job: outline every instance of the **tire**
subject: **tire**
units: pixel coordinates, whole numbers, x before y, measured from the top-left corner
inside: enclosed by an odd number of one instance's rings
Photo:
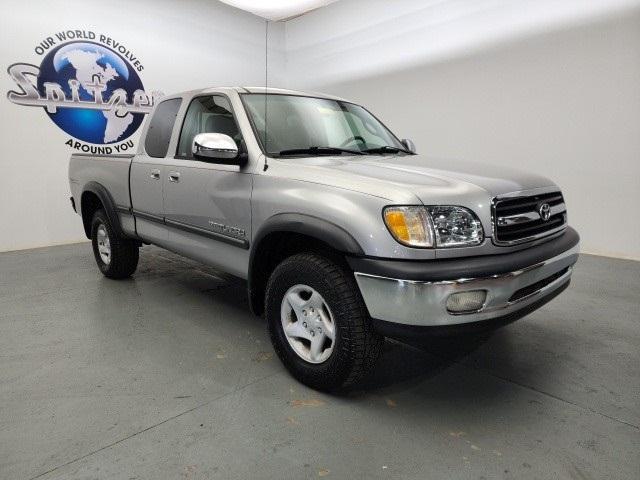
[[[354,385],[372,370],[381,353],[384,339],[374,330],[352,273],[324,256],[310,253],[303,253],[289,257],[276,267],[269,280],[266,289],[265,309],[270,337],[275,350],[283,364],[298,381],[315,389],[323,391],[339,391]],[[284,332],[292,327],[297,330],[303,327],[297,323],[303,320],[315,325],[306,315],[315,309],[306,309],[303,314],[293,309],[291,302],[285,301],[285,296],[299,295],[308,307],[313,298],[303,298],[305,288],[318,293],[325,306],[321,316],[317,309],[313,314],[316,321],[330,326],[325,333],[333,335],[333,340],[325,340],[323,352],[315,358],[304,358],[298,352],[302,350],[307,354],[306,339],[298,338],[291,341],[291,336]],[[330,316],[333,322],[325,322]],[[313,343],[307,349],[312,352]],[[305,329],[308,323],[303,322]]]
[[[92,219],[91,234],[92,245],[95,259],[99,269],[106,277],[114,279],[122,279],[130,277],[136,270],[139,258],[139,246],[133,241],[117,236],[105,212],[101,209],[96,211]],[[109,254],[106,255],[107,250]]]

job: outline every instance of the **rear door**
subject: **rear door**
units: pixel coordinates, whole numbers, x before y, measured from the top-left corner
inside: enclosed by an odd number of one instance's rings
[[[251,208],[250,204],[252,177],[247,168],[204,162],[194,159],[192,153],[192,141],[198,133],[222,133],[232,137],[241,149],[243,140],[228,97],[221,94],[209,94],[193,98],[186,111],[174,158],[166,173],[164,212],[169,234],[169,248],[175,251],[240,276],[246,276],[248,261],[248,242],[251,225]]]
[[[163,188],[168,169],[167,161],[168,149],[181,101],[179,97],[160,102],[153,113],[145,139],[144,152],[135,156],[131,165],[130,180],[130,186],[132,206],[136,221],[136,230],[139,236],[147,241],[161,245],[165,245],[168,238],[166,227],[164,223],[164,203]]]

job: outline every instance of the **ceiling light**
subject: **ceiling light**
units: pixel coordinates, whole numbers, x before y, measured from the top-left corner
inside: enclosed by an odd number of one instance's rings
[[[298,16],[307,12],[337,1],[338,0],[222,0],[223,2],[240,9],[245,10],[267,19],[276,21]]]

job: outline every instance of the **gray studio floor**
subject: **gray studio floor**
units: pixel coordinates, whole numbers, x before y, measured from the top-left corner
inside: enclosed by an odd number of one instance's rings
[[[453,479],[507,478],[640,479],[640,263],[582,255],[569,290],[542,310],[500,331],[486,341],[462,345],[454,341],[435,341],[417,348],[389,342],[376,374],[359,391],[342,398],[319,394],[291,380],[272,352],[263,321],[249,313],[242,282],[216,277],[215,272],[158,249],[145,246],[135,280],[116,282],[102,278],[94,265],[89,243],[0,254],[0,479],[60,478],[177,479],[219,478],[224,479],[380,478]]]

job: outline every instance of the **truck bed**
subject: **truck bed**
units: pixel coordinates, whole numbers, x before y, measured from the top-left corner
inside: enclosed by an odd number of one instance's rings
[[[82,193],[89,182],[96,182],[104,186],[112,197],[114,204],[119,207],[131,208],[131,200],[129,188],[129,173],[134,154],[96,155],[78,153],[71,156],[69,164],[69,178],[71,189],[71,193],[77,206],[79,207]]]

